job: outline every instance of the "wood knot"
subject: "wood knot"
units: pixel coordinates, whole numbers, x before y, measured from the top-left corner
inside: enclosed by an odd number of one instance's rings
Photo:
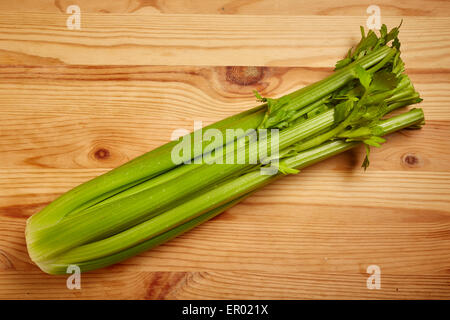
[[[404,166],[413,168],[417,167],[421,167],[423,163],[422,159],[417,155],[413,153],[407,153],[402,156],[402,163]]]
[[[234,66],[232,67],[226,67],[226,77],[227,81],[240,85],[251,85],[256,83],[260,81],[264,76],[264,67],[257,67],[253,66],[243,67]]]
[[[104,148],[99,148],[94,154],[95,158],[99,160],[104,160],[109,158],[110,156],[110,151]]]

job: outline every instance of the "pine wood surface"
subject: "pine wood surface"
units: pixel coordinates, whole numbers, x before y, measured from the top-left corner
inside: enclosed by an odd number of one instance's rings
[[[450,6],[448,1],[379,1],[383,23],[393,26],[403,20],[400,36],[407,71],[424,100],[420,105],[424,110],[427,123],[421,130],[406,130],[390,135],[382,148],[372,150],[370,167],[365,173],[360,167],[364,153],[363,148],[352,150],[271,184],[228,211],[190,232],[164,245],[114,266],[82,275],[82,290],[67,290],[65,276],[50,276],[41,272],[29,259],[24,240],[25,220],[58,196],[73,187],[168,141],[173,130],[180,128],[193,129],[193,120],[201,120],[206,125],[255,105],[254,89],[269,97],[276,97],[321,79],[332,72],[332,67],[359,38],[359,25],[366,24],[368,1],[190,1],[63,1],[0,1],[0,299],[381,299],[450,299],[450,44]],[[65,7],[77,3],[81,8],[81,30],[67,30]],[[381,269],[381,290],[367,290],[368,265],[378,265]]]

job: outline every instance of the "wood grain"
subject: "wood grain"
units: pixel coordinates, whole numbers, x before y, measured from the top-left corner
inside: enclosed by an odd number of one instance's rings
[[[300,68],[253,68],[258,77],[249,79],[236,68],[208,67],[105,67],[61,66],[0,66],[0,103],[2,107],[2,138],[0,142],[0,150],[4,151],[1,167],[6,168],[113,168],[170,140],[171,133],[178,128],[193,129],[193,120],[201,120],[205,125],[256,105],[252,90],[258,90],[268,96],[275,97],[318,80],[330,74],[331,70]],[[447,73],[427,73],[411,70],[411,77],[424,100],[423,104],[428,124],[421,133],[412,131],[403,133],[414,137],[375,151],[374,157],[380,156],[380,161],[374,161],[374,165],[388,170],[404,170],[406,164],[401,158],[413,153],[418,160],[413,166],[428,171],[442,171],[448,168],[449,145],[448,138],[450,117],[446,107],[450,102],[450,83]],[[441,146],[439,153],[432,147],[437,144]],[[394,160],[385,164],[386,159]],[[342,166],[347,162],[341,160]]]
[[[349,16],[364,15],[368,6],[375,4],[370,0],[348,0],[344,2],[338,2],[330,0],[313,1],[309,0],[286,0],[282,1],[262,0],[210,0],[206,1],[198,0],[117,0],[113,1],[105,0],[24,0],[0,3],[0,12],[30,12],[65,13],[68,6],[74,4],[79,5],[83,12],[104,14],[119,13],[146,14],[211,14],[244,15],[302,15]],[[377,0],[376,5],[380,6],[382,16],[409,16],[446,17],[450,7],[449,1],[433,0],[400,0],[395,2],[388,0]]]
[[[384,274],[380,290],[367,290],[365,285],[368,275],[363,273],[288,273],[218,272],[135,272],[111,271],[107,273],[90,273],[83,276],[81,282],[81,290],[69,290],[65,287],[67,278],[59,276],[50,276],[37,272],[25,272],[5,271],[0,274],[0,286],[6,286],[11,288],[7,295],[0,291],[0,299],[20,299],[25,297],[29,299],[41,299],[45,297],[53,299],[95,299],[99,297],[106,299],[289,299],[353,299],[357,298],[372,299],[449,299],[448,288],[450,284],[448,277],[436,275],[403,276]],[[27,283],[23,283],[23,277],[27,278]]]
[[[410,174],[388,171],[354,174],[324,170],[305,170],[302,175],[286,178],[265,188],[241,204],[214,220],[167,244],[124,262],[123,266],[130,271],[150,271],[237,270],[283,272],[303,272],[326,271],[359,272],[363,263],[380,265],[384,272],[402,274],[406,272],[447,274],[449,270],[450,216],[447,208],[449,195],[448,183],[450,175],[441,173],[432,175],[423,173]],[[3,208],[0,217],[2,228],[1,249],[16,269],[27,270],[32,269],[26,251],[23,234],[26,216],[43,205],[33,201],[22,205]],[[29,197],[25,194],[12,198],[17,200]],[[391,181],[388,188],[386,181]]]
[[[169,15],[83,14],[82,30],[69,30],[66,26],[67,15],[60,14],[26,13],[0,13],[0,50],[12,51],[15,56],[19,53],[25,56],[37,56],[49,58],[51,62],[58,61],[68,64],[105,65],[214,65],[219,66],[238,65],[330,67],[336,63],[336,55],[344,56],[350,46],[355,45],[360,38],[360,30],[354,26],[365,25],[367,19],[363,16],[340,17],[312,16],[263,16],[219,15]],[[393,16],[382,20],[391,27],[398,25],[403,18],[402,33],[401,37],[405,53],[402,57],[410,68],[429,68],[446,69],[450,68],[450,57],[447,52],[450,45],[450,19],[438,17],[433,18]],[[15,59],[7,57],[2,61],[7,62]]]
[[[450,25],[448,1],[378,1],[384,23],[393,26],[404,20],[401,32],[402,51],[409,75],[424,99],[420,106],[424,108],[427,124],[421,129],[391,134],[383,148],[372,150],[370,169],[364,173],[360,168],[364,150],[359,148],[305,169],[299,175],[287,177],[262,189],[239,205],[190,232],[164,245],[114,266],[82,275],[82,290],[67,290],[65,276],[47,276],[31,263],[27,253],[23,234],[27,218],[69,189],[168,141],[173,130],[179,128],[191,129],[195,120],[202,120],[205,125],[255,105],[254,89],[269,97],[276,97],[319,80],[331,73],[333,64],[359,39],[358,25],[365,24],[368,1],[253,1],[249,0],[181,1],[69,1],[82,7],[82,30],[73,32],[65,27],[67,1],[0,1],[0,299],[331,299],[450,299]],[[367,266],[374,264],[381,267],[381,290],[366,289]]]

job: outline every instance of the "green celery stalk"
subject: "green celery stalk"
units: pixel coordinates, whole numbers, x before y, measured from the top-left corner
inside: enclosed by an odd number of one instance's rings
[[[170,180],[138,192],[122,199],[87,209],[82,215],[69,216],[58,223],[43,229],[36,230],[27,234],[27,244],[33,261],[45,260],[57,255],[64,251],[87,242],[119,232],[136,224],[145,219],[151,218],[162,211],[172,202],[191,195],[212,184],[222,179],[249,167],[254,166],[246,162],[242,164],[219,164],[203,165],[191,164],[182,166],[174,170],[183,171],[183,179]],[[333,109],[322,114],[298,125],[297,124],[280,132],[279,139],[279,148],[283,149],[334,124]],[[63,235],[66,240],[60,241]],[[247,153],[247,160],[251,156]],[[99,224],[103,228],[96,228]],[[267,144],[270,145],[270,136]],[[251,152],[257,152],[253,148]]]
[[[165,241],[216,215],[246,197],[255,190],[287,173],[295,173],[297,169],[343,151],[360,143],[376,146],[383,142],[382,135],[405,126],[418,125],[423,119],[422,111],[412,111],[387,120],[380,120],[383,115],[397,108],[422,101],[404,72],[396,41],[391,48],[387,45],[389,34],[385,34],[378,38],[372,31],[363,38],[355,51],[336,64],[336,71],[325,79],[277,99],[263,98],[256,94],[264,104],[211,125],[202,130],[218,129],[225,138],[197,143],[193,139],[199,132],[190,133],[190,160],[202,156],[205,162],[178,165],[172,161],[172,149],[180,140],[171,142],[75,188],[60,197],[27,221],[26,234],[27,246],[30,257],[47,273],[60,273],[67,264],[77,264],[85,271],[112,264]],[[279,128],[279,156],[271,156],[265,160],[280,157],[280,174],[273,176],[261,175],[258,170],[263,164],[261,152],[257,146],[260,141],[247,141],[246,136],[230,137],[224,133],[228,129],[238,129],[242,131],[259,128]],[[229,156],[245,152],[244,163],[225,164],[210,163],[221,159],[225,163]],[[273,135],[267,136],[267,145],[272,146]],[[249,159],[260,159],[260,164],[249,163]],[[364,167],[369,164],[366,156]],[[224,154],[218,152],[221,148]]]
[[[171,157],[171,150],[179,141],[172,141],[168,143],[134,159],[115,169],[82,184],[64,194],[51,203],[37,214],[32,216],[27,222],[27,226],[34,231],[57,223],[68,214],[73,211],[88,203],[94,204],[108,197],[147,179],[154,177],[175,167]],[[226,129],[246,129],[255,128],[261,121],[265,113],[265,106],[262,105],[232,116],[206,127],[202,130],[213,129],[217,129],[224,133]],[[195,131],[190,134],[192,142]],[[209,144],[205,143],[203,149]]]
[[[96,178],[84,183],[64,194],[50,204],[37,214],[32,216],[27,222],[28,230],[37,230],[57,223],[68,214],[80,208],[86,208],[143,181],[154,177],[176,167],[171,158],[171,150],[179,141],[172,141]],[[323,97],[355,78],[353,68],[355,64],[351,64],[319,82],[287,95],[292,101],[296,109],[306,106]],[[215,128],[223,132],[227,129],[255,129],[260,125],[266,114],[266,104],[260,106],[230,117],[202,129],[204,130]],[[382,47],[357,61],[363,68],[368,68],[383,60],[393,49],[388,47]],[[211,148],[228,142],[214,141],[212,146],[208,143],[203,144],[199,154],[207,147]],[[192,158],[200,155],[193,153]],[[195,133],[191,134],[191,142]]]
[[[283,174],[272,176],[262,175],[257,171],[252,171],[242,176],[223,183],[217,187],[198,196],[164,213],[153,219],[144,222],[123,232],[102,240],[78,247],[67,252],[52,260],[38,263],[42,269],[49,273],[56,274],[65,272],[69,264],[77,264],[83,272],[110,265],[118,262],[163,243],[210,219],[243,199],[253,191],[283,176]],[[327,142],[311,149],[302,152],[294,156],[283,159],[284,165],[298,170],[357,146],[361,142],[347,142],[340,140]],[[404,128],[422,124],[424,120],[423,109],[415,109],[382,121],[378,124],[383,131],[382,136]]]

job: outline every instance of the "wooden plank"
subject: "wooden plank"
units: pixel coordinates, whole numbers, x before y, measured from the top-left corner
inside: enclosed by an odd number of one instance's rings
[[[8,270],[0,270],[0,299],[109,299],[164,299],[174,289],[176,284],[184,280],[186,273],[151,273],[141,272],[135,273],[113,272],[108,274],[104,273],[94,273],[84,274],[81,279],[81,290],[68,290],[66,284],[67,277],[63,276],[51,276],[38,272],[19,272]]]
[[[257,105],[253,90],[257,90],[263,95],[274,98],[293,91],[320,80],[333,73],[331,68],[288,67],[225,67],[165,66],[93,66],[35,65],[33,60],[24,59],[14,66],[0,66],[0,96],[1,110],[7,125],[12,121],[11,126],[15,126],[21,117],[33,116],[34,121],[43,121],[42,116],[65,116],[70,115],[71,119],[91,121],[96,117],[135,117],[139,119],[160,119],[160,121],[199,120],[209,123]],[[421,104],[428,120],[450,120],[446,105],[450,103],[450,69],[434,70],[408,68],[407,73],[424,100]]]
[[[363,272],[357,273],[287,273],[212,272],[131,272],[111,271],[107,273],[88,273],[81,277],[81,290],[67,290],[65,276],[50,276],[37,272],[2,271],[0,275],[0,299],[164,299],[448,299],[450,296],[448,275],[399,275],[381,274],[381,290],[367,290],[365,281],[369,275]]]
[[[450,265],[450,241],[449,186],[450,176],[447,172],[434,173],[382,171],[354,172],[339,172],[324,169],[314,170],[305,169],[300,175],[287,177],[268,186],[217,218],[162,246],[125,261],[122,265],[127,271],[220,271],[227,270],[265,272],[359,272],[362,264],[377,264],[386,272],[393,274],[413,273],[417,274],[446,273]],[[0,210],[0,248],[11,267],[17,270],[37,269],[31,266],[25,247],[24,232],[26,218],[41,207],[42,203],[34,202],[33,198],[19,192],[12,199],[18,204],[4,207]],[[30,190],[18,188],[33,195],[32,186],[39,182],[30,183]],[[46,181],[44,171],[39,176],[42,181]],[[48,179],[47,184],[42,184],[43,191],[52,180]],[[42,192],[38,197],[49,196]]]
[[[264,0],[210,0],[206,1],[198,0],[167,0],[163,1],[143,0],[117,0],[113,1],[103,0],[92,1],[88,0],[24,0],[4,2],[0,3],[0,12],[33,12],[64,13],[69,5],[79,5],[83,12],[108,14],[115,13],[154,14],[209,14],[280,15],[320,15],[331,16],[335,15],[350,16],[365,15],[367,7],[374,4],[372,0],[348,0],[344,2],[338,2],[330,0],[315,1],[307,0],[286,0],[282,1]],[[376,5],[380,6],[382,16],[394,15],[409,16],[425,16],[429,17],[440,16],[447,17],[450,9],[449,3],[445,1],[431,0],[423,1],[419,0],[397,1],[393,2],[389,0],[377,0]]]
[[[392,135],[388,138],[388,142],[380,149],[373,149],[371,155],[371,167],[366,173],[359,168],[365,152],[361,147],[320,163],[303,171],[299,176],[300,185],[292,182],[292,189],[303,187],[308,171],[311,175],[311,183],[320,183],[322,179],[327,181],[330,188],[345,189],[347,185],[348,179],[357,183],[358,188],[369,187],[374,183],[381,181],[390,186],[387,190],[380,189],[380,197],[388,199],[396,195],[391,191],[402,186],[403,180],[401,176],[407,174],[407,178],[414,179],[423,186],[427,183],[431,185],[443,178],[442,184],[436,186],[441,193],[446,191],[450,186],[448,178],[445,174],[448,170],[448,141],[442,138],[441,153],[432,146],[436,139],[432,137],[434,132],[442,132],[441,127],[429,124],[422,130],[430,133],[424,136],[421,131],[406,131]],[[39,157],[39,148],[34,149],[35,155],[25,159],[25,152],[20,153],[18,158],[10,157],[11,164],[0,170],[1,175],[0,186],[1,207],[5,210],[10,206],[16,206],[21,204],[32,204],[49,202],[58,194],[62,193],[89,179],[107,171],[109,168],[99,169],[94,168],[100,166],[119,165],[128,159],[118,157],[116,149],[120,150],[120,144],[110,150],[105,148],[91,150],[84,159],[76,152],[66,154],[66,150],[54,153],[48,157]],[[400,190],[401,200],[411,192],[411,197],[417,197],[414,205],[425,207],[444,208],[449,199],[439,198],[432,203],[419,203],[429,197],[427,190],[421,195],[415,195],[415,184],[410,184],[409,188]],[[103,159],[92,155],[106,149],[111,156],[103,164]],[[370,201],[372,194],[360,194],[361,202]],[[354,204],[354,200],[350,198],[346,204],[350,206]],[[395,177],[400,181],[393,181],[388,177]],[[403,207],[402,201],[398,202],[397,207]],[[445,133],[449,132],[450,128],[447,124]],[[322,192],[314,192],[319,196]],[[79,159],[72,159],[75,155]],[[22,161],[24,165],[18,166]],[[327,190],[319,187],[321,191]]]
[[[252,91],[256,89],[269,97],[276,97],[325,77],[332,70],[301,68],[249,68],[142,66],[116,67],[50,66],[27,66],[5,67],[0,68],[0,126],[1,130],[0,149],[2,156],[0,168],[11,170],[4,173],[4,188],[20,185],[22,194],[41,193],[39,187],[32,187],[34,171],[23,171],[29,169],[76,169],[50,171],[47,179],[41,180],[38,173],[38,183],[56,181],[56,185],[49,185],[46,192],[54,196],[99,173],[87,171],[78,180],[79,169],[113,168],[170,140],[171,133],[178,128],[193,129],[193,119],[202,120],[205,125],[256,105]],[[421,70],[410,70],[411,78],[425,100],[419,105],[425,109],[427,124],[421,131],[404,131],[399,138],[395,134],[385,146],[372,152],[373,170],[415,170],[439,172],[448,170],[449,142],[449,117],[446,106],[450,103],[448,73],[428,73]],[[362,149],[328,162],[328,168],[351,169],[361,163]],[[3,198],[18,192],[16,188],[11,191],[3,190]],[[6,198],[4,205],[16,205],[17,198],[11,200]],[[57,185],[58,181],[69,182],[65,190]],[[10,172],[15,180],[12,184],[8,176]],[[51,201],[46,196],[43,201]]]
[[[354,206],[366,206],[369,202],[371,207],[405,208],[430,209],[446,212],[449,201],[449,175],[444,171],[427,172],[411,170],[396,171],[382,170],[383,165],[364,172],[359,168],[359,161],[353,171],[348,162],[350,154],[344,154],[306,169],[299,175],[287,177],[281,182],[276,182],[274,186],[266,187],[268,196],[274,199],[276,203],[283,203],[283,197],[289,198],[289,203],[327,205],[328,196],[332,197],[335,205]],[[10,206],[15,207],[14,213],[22,205],[38,205],[52,200],[55,196],[95,176],[95,171],[75,170],[14,170],[0,170],[2,174],[1,188],[2,194],[1,212],[7,214]],[[26,200],[27,195],[37,195]],[[325,185],[321,181],[328,181]]]
[[[169,140],[171,132],[177,128],[192,128],[193,120],[202,120],[205,125],[255,105],[253,89],[273,98],[321,79],[332,72],[331,68],[359,38],[358,26],[366,23],[368,1],[252,1],[148,1],[27,0],[0,2],[0,299],[24,298],[115,299],[304,299],[313,298],[450,299],[450,172],[449,168],[450,102],[450,18],[450,3],[443,1],[378,1],[384,23],[393,26],[404,20],[401,30],[402,52],[409,74],[422,96],[427,125],[421,130],[392,134],[383,148],[371,150],[371,168],[365,173],[359,168],[364,152],[362,148],[341,155],[304,170],[298,175],[287,177],[259,191],[239,205],[181,237],[153,250],[111,267],[82,275],[82,291],[67,290],[66,277],[44,275],[28,258],[24,236],[26,219],[65,191]],[[82,30],[67,30],[65,8],[70,4],[80,4],[82,11]],[[374,264],[381,267],[382,290],[368,290],[366,267]]]
[[[82,134],[72,138],[70,133],[62,134],[59,140],[56,134],[33,145],[30,141],[23,144],[23,149],[12,149],[12,144],[8,138],[1,146],[6,150],[3,156],[1,167],[2,178],[0,184],[5,194],[11,183],[20,184],[23,192],[39,191],[39,184],[54,181],[54,184],[49,184],[46,188],[52,188],[52,192],[64,192],[57,181],[63,181],[67,188],[119,165],[151,149],[157,145],[153,139],[152,132],[146,133],[147,139],[143,139],[139,132],[134,133],[130,130],[129,135],[121,134],[115,137],[103,137],[99,135]],[[448,122],[438,122],[431,121],[420,131],[406,131],[388,136],[388,142],[381,148],[374,148],[371,153],[372,162],[370,170],[374,172],[384,170],[410,172],[427,172],[436,173],[448,171],[449,142],[446,138],[450,133],[450,127]],[[336,157],[315,166],[320,170],[325,169],[334,170],[340,172],[352,170],[358,171],[365,153],[363,148],[359,148]],[[72,125],[67,125],[68,131],[75,132],[76,128],[71,130]],[[169,134],[160,132],[161,138]],[[31,140],[36,133],[30,132]],[[38,179],[41,173],[45,180]],[[34,181],[38,182],[35,190]],[[446,136],[435,136],[441,133]],[[435,144],[440,144],[437,150]],[[83,146],[83,139],[87,139]],[[7,191],[9,197],[13,195]],[[154,135],[158,134],[156,129]]]
[[[342,57],[350,47],[355,45],[360,38],[359,25],[365,25],[365,16],[336,17],[316,16],[262,16],[218,15],[165,15],[83,14],[83,22],[81,30],[68,30],[66,26],[67,15],[61,14],[23,13],[0,13],[0,50],[4,50],[6,55],[2,60],[2,64],[17,60],[18,57],[36,57],[49,59],[50,63],[57,61],[69,64],[97,65],[101,64],[122,65],[239,65],[328,67],[334,65],[337,56]],[[385,17],[384,22],[391,27],[403,21],[401,34],[403,57],[409,68],[427,68],[446,69],[450,68],[450,19],[437,17],[433,18],[409,17]]]

